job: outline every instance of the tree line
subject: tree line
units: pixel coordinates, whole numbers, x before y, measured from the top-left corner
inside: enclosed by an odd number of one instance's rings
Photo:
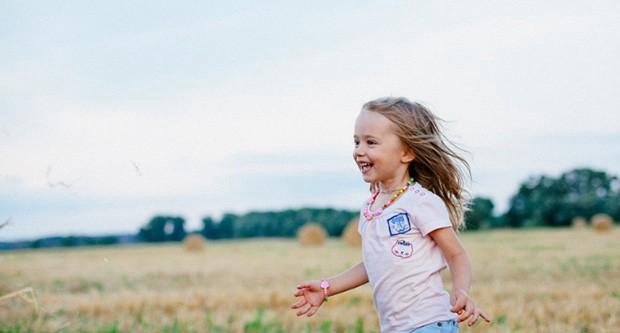
[[[542,226],[555,227],[570,226],[574,217],[582,217],[588,220],[595,214],[602,213],[609,215],[615,221],[620,220],[620,181],[617,176],[608,174],[603,171],[586,168],[578,168],[563,173],[557,178],[544,175],[530,177],[520,184],[517,191],[510,199],[507,211],[501,214],[494,215],[494,202],[488,197],[476,197],[472,200],[470,210],[465,213],[466,230],[472,230],[507,227],[512,228],[537,227]],[[185,219],[181,216],[153,216],[135,235],[83,236],[51,237],[37,240],[7,243],[0,243],[0,249],[29,247],[103,245],[122,243],[182,241],[188,233],[198,233],[209,239],[224,239],[258,237],[295,237],[298,229],[307,222],[322,224],[329,236],[338,237],[349,222],[358,216],[359,212],[355,211],[326,208],[303,208],[278,211],[250,212],[243,214],[226,213],[218,221],[210,216],[203,217],[201,229],[188,232],[185,227]]]
[[[298,229],[309,221],[322,225],[330,236],[339,236],[350,221],[360,213],[353,211],[328,208],[303,208],[301,209],[291,209],[280,211],[251,212],[240,215],[227,213],[218,221],[208,215],[202,219],[202,228],[193,232],[200,234],[208,239],[225,239],[259,237],[295,237]],[[184,227],[184,218],[177,216],[155,216],[138,232],[138,236],[146,242],[175,241],[183,239],[186,234]]]
[[[514,228],[533,227],[561,227],[570,226],[574,218],[579,217],[590,220],[593,215],[601,213],[609,215],[614,221],[620,220],[620,181],[617,176],[608,174],[603,171],[586,168],[577,168],[563,173],[557,178],[544,175],[530,177],[519,185],[517,192],[510,198],[508,210],[502,214],[496,216],[492,215],[494,204],[489,198],[475,198],[472,203],[472,210],[467,213],[465,218],[469,229],[508,227]]]
[[[466,230],[473,230],[510,227],[515,228],[543,226],[557,227],[562,226],[570,226],[574,217],[582,217],[588,220],[594,215],[600,213],[606,214],[616,221],[620,219],[620,180],[615,176],[610,175],[605,172],[584,168],[578,168],[566,172],[555,178],[543,175],[531,177],[521,183],[516,194],[511,197],[508,211],[495,216],[493,200],[487,197],[474,197],[465,216]],[[296,210],[291,209],[278,212],[252,212],[242,215],[226,214],[218,221],[209,216],[202,218],[202,227],[198,232],[208,239],[244,238],[253,237],[295,237],[297,229],[307,222],[314,222],[322,225],[330,236],[340,236],[347,223],[359,215],[358,211],[304,208]],[[154,218],[140,231],[139,236],[146,241],[179,240],[183,238],[172,231],[183,227],[182,217],[163,217],[159,216]],[[168,219],[175,228],[169,227],[170,233],[166,235],[165,227],[161,224],[162,219]],[[152,232],[155,227],[157,231],[157,237],[150,237],[147,231]]]

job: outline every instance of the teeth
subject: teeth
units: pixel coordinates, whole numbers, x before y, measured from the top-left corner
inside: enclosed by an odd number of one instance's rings
[[[360,162],[359,165],[362,170],[364,170],[371,167],[372,165],[372,163],[362,162]]]

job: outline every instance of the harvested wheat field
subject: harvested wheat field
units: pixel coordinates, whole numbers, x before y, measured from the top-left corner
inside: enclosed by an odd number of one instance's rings
[[[296,240],[253,239],[234,241],[211,241],[202,252],[188,252],[179,244],[148,246],[19,251],[0,253],[0,296],[29,287],[33,288],[40,308],[38,315],[34,304],[18,295],[0,301],[0,332],[378,332],[378,324],[368,285],[334,297],[312,318],[298,318],[289,307],[294,301],[292,294],[296,284],[302,280],[332,275],[353,265],[360,260],[360,250],[346,245],[342,240],[330,239],[321,247],[303,247]],[[469,232],[461,236],[472,258],[474,270],[474,285],[472,296],[496,319],[492,325],[479,323],[471,329],[461,324],[461,332],[620,332],[620,230],[616,229],[605,233],[597,233],[589,229]]]

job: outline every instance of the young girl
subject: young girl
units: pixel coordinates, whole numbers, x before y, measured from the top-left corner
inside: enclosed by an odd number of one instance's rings
[[[365,104],[356,121],[354,137],[355,146],[353,156],[365,182],[370,183],[372,195],[361,210],[358,231],[362,238],[362,262],[342,273],[325,279],[305,282],[298,285],[294,297],[303,297],[290,308],[299,309],[297,316],[312,316],[329,297],[369,282],[373,290],[373,299],[380,321],[381,331],[387,333],[458,332],[458,323],[466,321],[470,327],[480,318],[491,323],[491,317],[475,304],[469,294],[471,286],[470,259],[455,232],[464,225],[463,218],[468,203],[463,194],[463,175],[456,162],[461,162],[469,172],[469,164],[446,145],[446,140],[438,126],[438,118],[423,106],[403,98],[379,98]],[[451,296],[445,291],[440,273],[448,264],[453,284]]]

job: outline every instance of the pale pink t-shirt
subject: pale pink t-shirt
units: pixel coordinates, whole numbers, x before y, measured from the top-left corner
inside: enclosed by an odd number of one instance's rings
[[[380,215],[368,222],[361,212],[358,230],[362,238],[362,247],[363,261],[373,292],[373,299],[380,321],[381,333],[404,333],[427,324],[445,320],[456,319],[457,315],[450,311],[451,306],[449,294],[445,290],[439,272],[447,267],[445,259],[441,250],[428,234],[435,229],[451,226],[448,210],[442,199],[416,182]]]

